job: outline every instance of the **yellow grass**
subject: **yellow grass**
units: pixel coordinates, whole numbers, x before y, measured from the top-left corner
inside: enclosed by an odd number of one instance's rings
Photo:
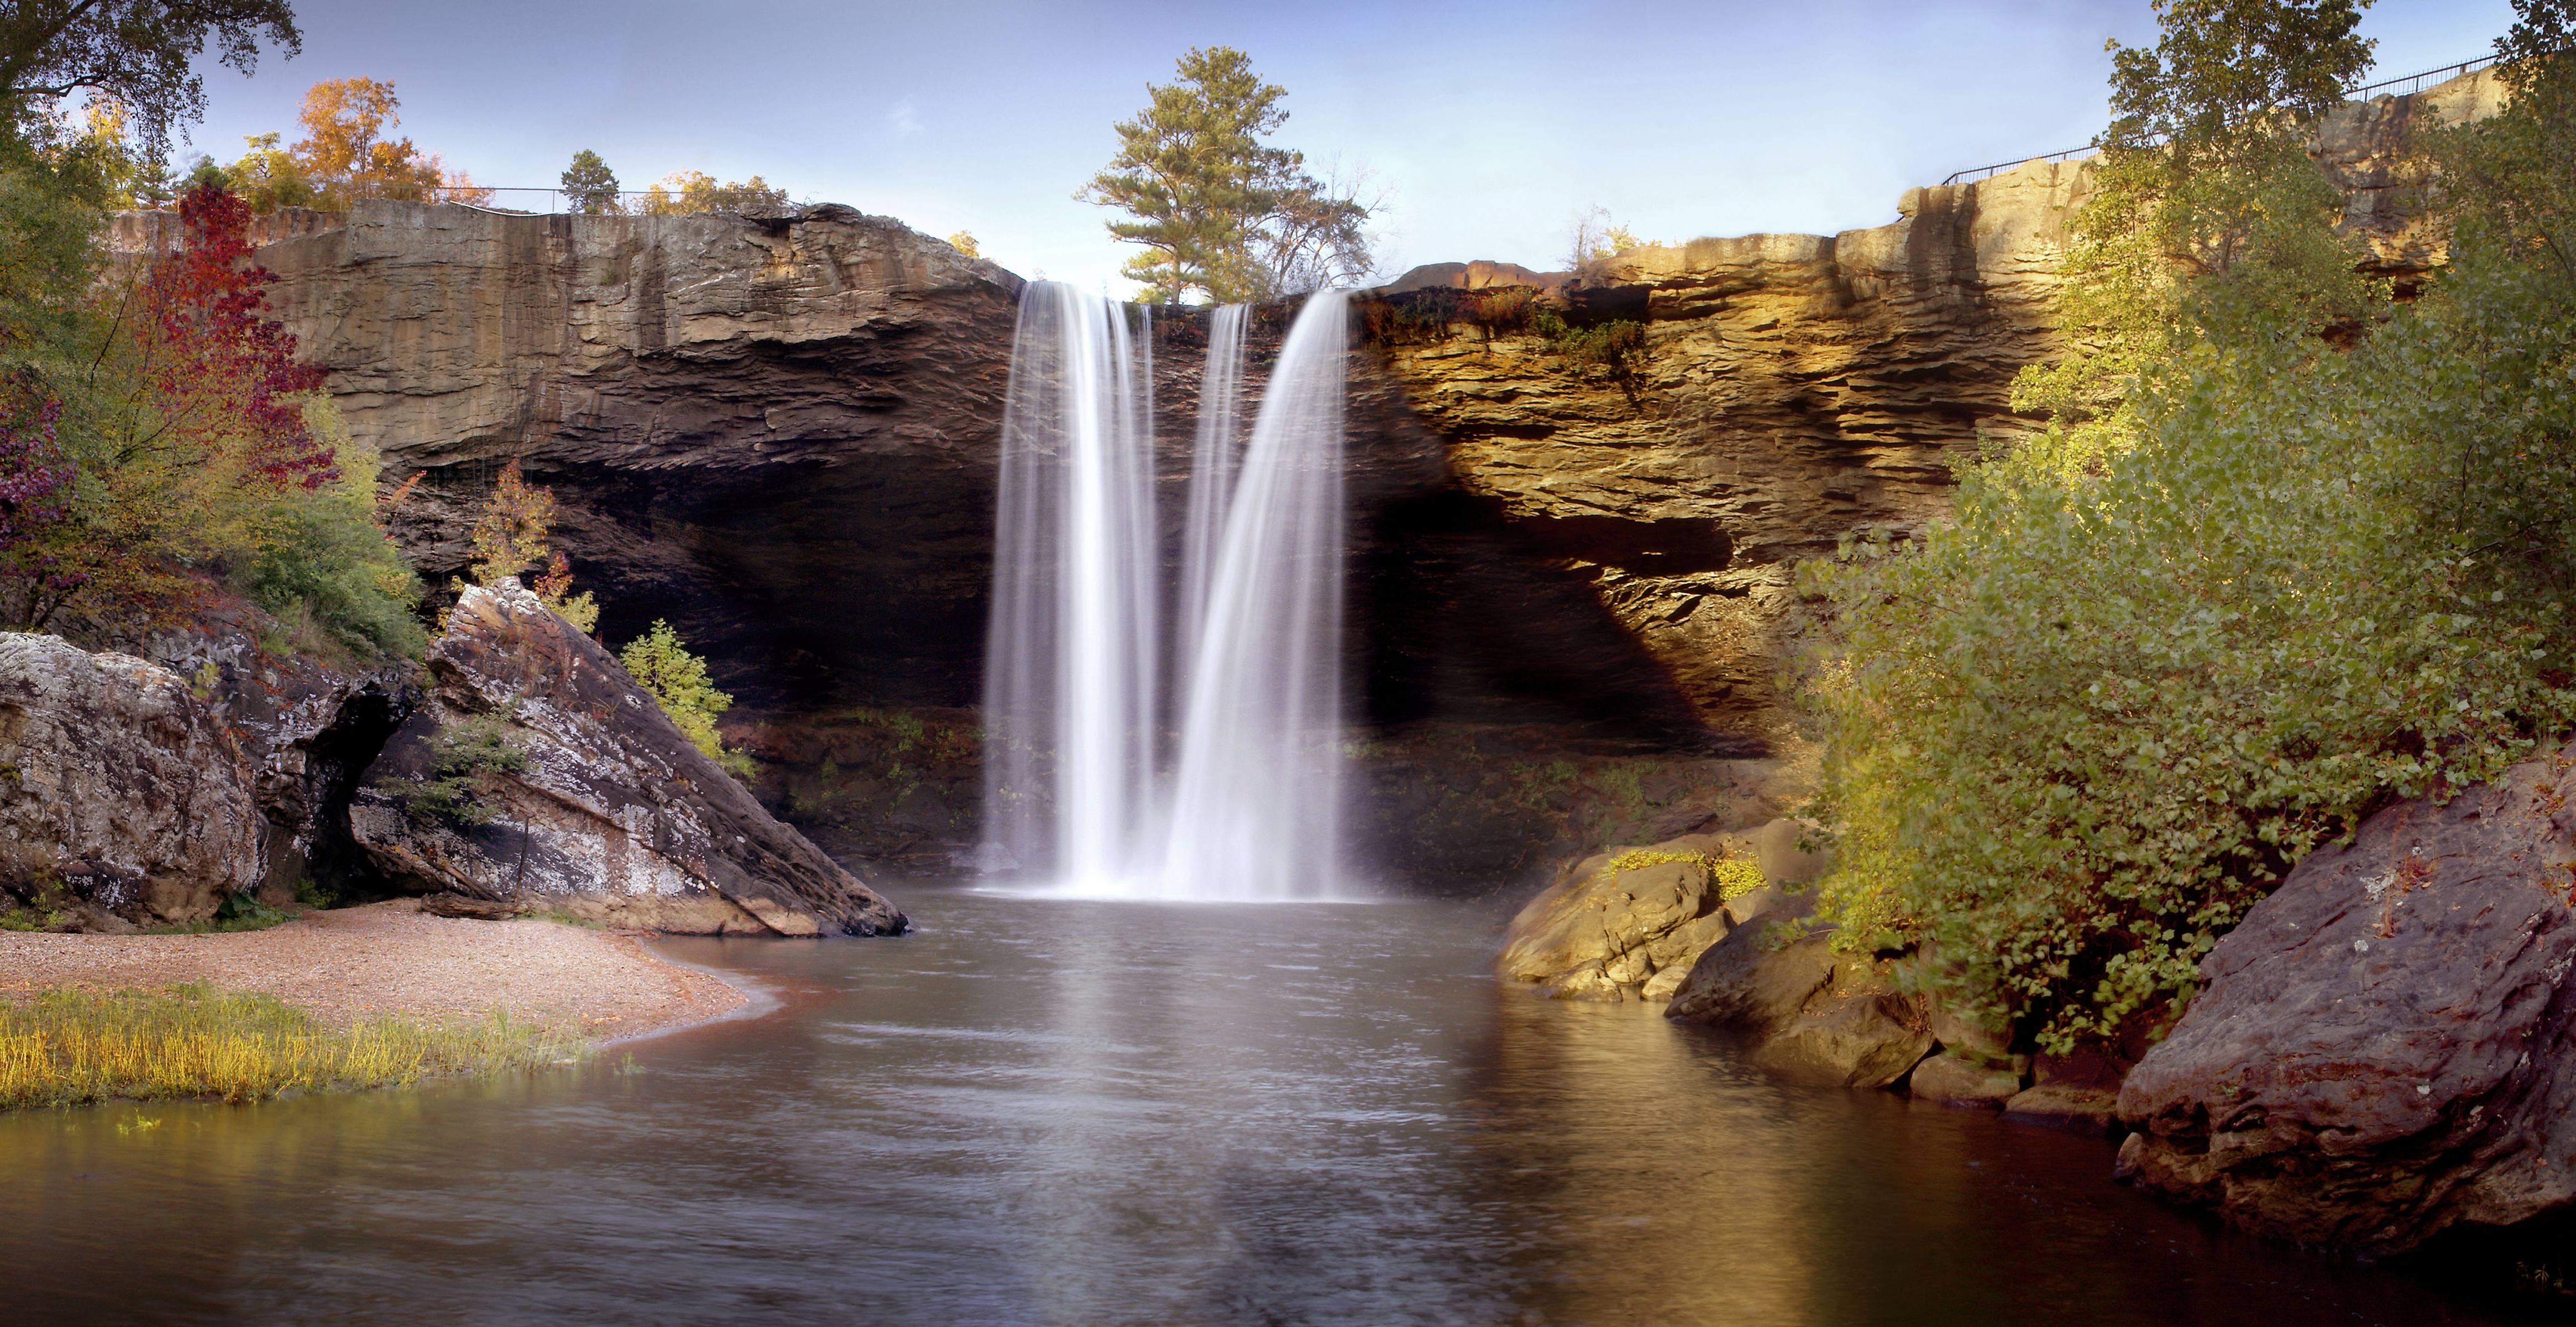
[[[0,1001],[0,1109],[89,1102],[118,1097],[256,1100],[290,1090],[359,1089],[414,1082],[429,1077],[490,1072],[547,1062],[582,1053],[579,1037],[509,1020],[503,1012],[479,1022],[425,1024],[386,1016],[344,1030],[329,1027],[269,995],[224,992],[197,983],[147,991],[54,991],[24,1002]]]

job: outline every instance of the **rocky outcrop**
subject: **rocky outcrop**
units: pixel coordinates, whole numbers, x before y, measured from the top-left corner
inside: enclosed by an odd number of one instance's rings
[[[367,774],[351,812],[352,835],[382,871],[414,888],[537,906],[593,920],[684,933],[893,934],[908,926],[902,914],[793,830],[777,822],[710,758],[693,746],[607,652],[547,609],[533,594],[507,583],[465,590],[428,659],[432,682],[428,704],[405,724]],[[498,717],[500,738],[519,753],[517,769],[489,760],[474,772],[439,769],[439,738],[482,716]],[[472,815],[447,814],[406,794],[442,773],[471,780]]]
[[[1750,917],[1744,896],[1763,892],[1742,836],[1700,835],[1621,853],[1595,856],[1569,868],[1560,880],[1524,906],[1510,924],[1496,970],[1508,979],[1538,984],[1552,998],[1660,1000],[1697,955]]]
[[[2492,66],[2414,93],[2347,103],[2325,117],[2313,156],[2328,179],[2347,200],[2338,229],[2366,247],[2372,268],[2408,284],[2445,258],[2443,231],[2428,220],[2419,196],[2430,175],[2417,135],[2423,131],[2489,117],[2503,108],[2510,89]]]
[[[1893,223],[1827,235],[1761,234],[1628,249],[1581,273],[1533,274],[1492,262],[1419,268],[1388,287],[1386,370],[1445,444],[1458,487],[1491,506],[1544,557],[1580,574],[1600,606],[1665,669],[1701,719],[1720,733],[1760,733],[1795,612],[1790,568],[1861,528],[1915,529],[1948,510],[1951,466],[1987,435],[2009,440],[2033,428],[2007,401],[2012,377],[2058,349],[2054,304],[2068,221],[2090,191],[2089,163],[2032,161],[1979,181],[1906,190]],[[2316,150],[2322,169],[2349,199],[2345,223],[2391,275],[2418,274],[2440,255],[2410,199],[2422,176],[2408,149],[2417,129],[2491,113],[2499,101],[2495,75],[2481,71],[2414,95],[2349,104],[2328,120]],[[1476,320],[1477,300],[1452,294],[1517,286],[1541,295],[1578,327],[1625,321],[1642,325],[1643,353],[1616,373],[1561,354],[1528,328]]]
[[[1790,1080],[1814,1085],[1875,1088],[1899,1082],[1936,1047],[1923,1001],[1897,991],[1891,962],[1866,954],[1838,954],[1831,948],[1829,931],[1798,925],[1812,899],[1796,895],[1771,911],[1764,924],[1743,926],[1701,954],[1677,989],[1664,1014],[1675,1021],[1728,1029],[1742,1037],[1752,1063]]]
[[[1779,885],[1804,881],[1817,871],[1819,856],[1800,851],[1796,822],[1776,820],[1748,832],[1695,833],[1645,846],[1612,849],[1569,864],[1514,916],[1495,964],[1506,979],[1536,984],[1551,998],[1666,1003],[1703,950],[1784,901]]]
[[[186,678],[129,654],[90,653],[53,636],[0,632],[0,890],[8,903],[56,923],[119,931],[139,924],[200,922],[210,919],[225,898],[252,890],[261,879],[261,840],[250,767],[207,701]]]
[[[2121,1150],[2120,1172],[2144,1188],[2217,1211],[2236,1226],[2307,1245],[2374,1254],[2406,1250],[2453,1223],[2511,1224],[2576,1202],[2576,918],[2576,758],[2559,748],[2443,805],[2403,802],[2366,820],[2351,844],[2309,856],[2203,960],[2204,987],[2167,1038],[2144,1056],[2119,1089],[2118,1110],[2135,1132]]]
[[[294,904],[307,882],[344,897],[377,894],[371,865],[348,836],[348,808],[360,777],[398,727],[422,703],[421,670],[414,661],[326,658],[275,644],[284,627],[254,605],[208,586],[185,625],[157,623],[136,631],[102,627],[97,633],[187,679],[237,746],[250,773],[261,824],[263,868],[257,895],[262,903],[281,907]]]
[[[330,369],[329,389],[353,437],[384,452],[387,488],[421,476],[392,525],[433,584],[466,564],[471,514],[511,459],[562,499],[560,537],[582,582],[606,601],[605,634],[623,640],[661,617],[727,668],[725,683],[759,702],[788,691],[885,705],[971,701],[989,570],[992,477],[1019,278],[890,220],[828,205],[759,216],[539,216],[372,200],[343,213],[282,214],[258,260],[278,276],[268,296],[307,358]],[[167,245],[174,229],[166,213],[120,216],[113,242],[131,252]]]
[[[1628,250],[1563,289],[1568,319],[1594,325],[1621,318],[1644,325],[1644,353],[1627,374],[1572,362],[1534,333],[1494,333],[1463,317],[1429,337],[1395,338],[1386,364],[1424,420],[1447,441],[1456,481],[1584,574],[1601,605],[1669,671],[1702,720],[1722,731],[1756,730],[1772,697],[1782,628],[1792,609],[1789,566],[1863,527],[1915,528],[1947,509],[1950,464],[1986,430],[2010,434],[2026,427],[2005,401],[2013,375],[2055,349],[2053,298],[2067,212],[2085,196],[2086,167],[2038,162],[1978,183],[1908,191],[1894,224],[1831,236],[1761,235]]]

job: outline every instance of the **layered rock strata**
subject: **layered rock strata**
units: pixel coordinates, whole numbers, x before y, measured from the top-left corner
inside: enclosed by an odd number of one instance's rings
[[[1458,487],[1491,504],[1549,558],[1581,574],[1602,608],[1665,669],[1702,720],[1720,732],[1761,732],[1795,614],[1791,568],[1858,529],[1914,530],[1948,510],[1951,469],[1987,436],[2010,440],[2035,426],[2008,404],[2012,377],[2058,350],[2054,302],[2068,221],[2089,193],[2089,162],[2032,162],[1979,181],[1907,190],[1893,223],[1826,236],[1773,234],[1631,248],[1579,273],[1538,274],[1498,263],[1442,264],[1410,272],[1384,292],[1399,315],[1385,365],[1423,420],[1444,440]],[[2494,112],[2503,94],[2493,71],[2479,71],[2413,95],[2346,104],[2323,124],[2314,155],[2348,201],[2343,227],[2369,250],[2376,269],[2409,281],[2441,257],[2415,198],[2425,178],[2418,133]],[[1579,329],[1623,321],[1642,325],[1643,350],[1617,372],[1582,364],[1519,324],[1501,332],[1451,293],[1517,288],[1539,295]]]
[[[762,693],[854,687],[878,703],[951,703],[974,690],[989,558],[993,466],[1019,278],[888,220],[829,205],[760,216],[525,216],[460,206],[361,201],[348,213],[281,213],[257,259],[277,276],[268,298],[308,359],[330,369],[329,388],[352,437],[384,452],[387,487],[421,477],[391,522],[432,583],[466,565],[472,516],[509,460],[559,495],[561,531],[578,576],[607,602],[606,633],[622,640],[660,616],[732,669],[726,681]],[[114,242],[139,253],[172,241],[167,213],[120,216]]]
[[[0,632],[0,889],[3,901],[54,924],[106,930],[210,920],[225,898],[254,889],[261,879],[261,843],[251,767],[203,694],[176,673],[128,654],[91,653],[52,635]]]
[[[2376,1255],[2408,1249],[2455,1222],[2506,1226],[2576,1202],[2576,905],[2576,751],[2558,748],[2444,804],[2404,802],[2366,820],[2351,844],[2311,854],[2203,960],[2204,987],[2167,1038],[2144,1056],[2119,1088],[2118,1112],[2137,1131],[2122,1146],[2120,1171],[2139,1185],[2183,1202],[2212,1208],[2240,1227],[2303,1244]]]
[[[417,890],[528,904],[598,921],[683,933],[892,935],[908,927],[904,915],[794,831],[773,819],[746,790],[690,742],[608,653],[514,583],[465,590],[429,656],[430,702],[404,725],[369,772],[350,814],[353,837],[382,871]],[[472,817],[421,804],[415,790],[438,775],[438,737],[477,716],[498,716],[500,737],[520,755],[515,769],[494,763],[469,775]]]

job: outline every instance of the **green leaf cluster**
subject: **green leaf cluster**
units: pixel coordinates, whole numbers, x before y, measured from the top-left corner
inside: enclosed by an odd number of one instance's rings
[[[2446,170],[2452,261],[2415,303],[2377,306],[2347,350],[2320,334],[2314,302],[2244,298],[2217,286],[2295,283],[2299,256],[2331,235],[2175,281],[2174,320],[2122,383],[2127,440],[2071,463],[2064,440],[1991,455],[1962,472],[1954,518],[1913,540],[1857,539],[1802,578],[1837,611],[1803,683],[1830,740],[1824,811],[1838,824],[1837,869],[1823,885],[1822,913],[1850,949],[1937,942],[1957,996],[2014,1019],[2044,1049],[2061,1051],[2192,992],[2198,961],[2299,859],[2396,797],[2442,797],[2494,775],[2576,721],[2576,648],[2567,623],[2576,587],[2576,271],[2564,260],[2576,215],[2576,116],[2568,116],[2569,61],[2526,65],[2534,90],[2494,120],[2445,131],[2431,148]],[[2247,154],[2233,159],[2247,197],[2305,188],[2264,174]]]
[[[510,736],[513,717],[509,711],[494,710],[443,726],[430,743],[430,770],[425,776],[387,779],[382,786],[386,794],[411,818],[438,817],[459,825],[482,825],[494,819],[493,812],[481,802],[480,794],[491,791],[498,776],[525,769],[527,754]]]
[[[375,494],[382,461],[372,447],[351,439],[329,397],[317,395],[306,403],[306,415],[317,436],[333,445],[340,477],[315,489],[291,488],[277,498],[278,518],[266,524],[256,547],[240,560],[230,576],[235,585],[284,622],[311,628],[298,643],[311,650],[348,652],[362,658],[420,657],[428,639],[414,611],[422,592],[419,580],[377,520]]]
[[[2165,35],[2155,48],[2128,48],[2114,41],[2113,123],[2100,138],[2085,200],[2071,221],[2059,314],[2072,343],[2062,359],[2025,368],[2014,384],[2013,407],[2051,416],[2055,424],[2040,443],[2061,469],[2080,472],[2138,443],[2135,387],[2199,340],[2235,340],[2284,323],[2322,329],[2360,324],[2387,302],[2387,284],[2364,275],[2331,227],[2342,200],[2306,156],[2313,126],[2369,62],[2371,42],[2352,36],[2359,14],[2351,0],[2171,0],[2160,5]]]
[[[748,779],[755,770],[746,754],[725,748],[714,720],[733,703],[730,695],[712,686],[704,659],[690,652],[666,620],[657,620],[647,634],[629,643],[620,655],[621,663],[638,684],[654,696],[663,711],[690,742],[738,779]]]

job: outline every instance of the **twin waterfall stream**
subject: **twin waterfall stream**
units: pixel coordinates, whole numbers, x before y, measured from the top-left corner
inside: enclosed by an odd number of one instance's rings
[[[1164,504],[1157,501],[1151,311],[1042,281],[1022,295],[1003,430],[993,605],[985,672],[987,835],[978,864],[1074,896],[1223,901],[1330,899],[1346,890],[1340,846],[1340,648],[1344,548],[1342,470],[1348,298],[1335,290],[1311,296],[1288,333],[1248,430],[1243,427],[1247,305],[1212,310],[1175,575],[1167,571]]]

